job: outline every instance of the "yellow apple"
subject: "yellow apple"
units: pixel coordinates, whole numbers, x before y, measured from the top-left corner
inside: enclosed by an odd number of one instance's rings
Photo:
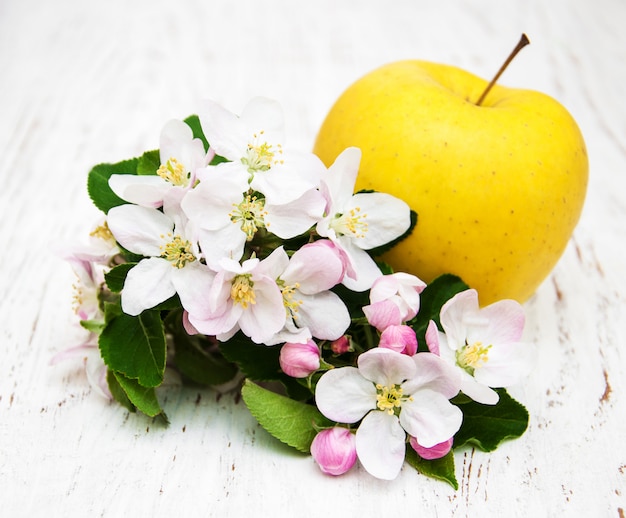
[[[580,216],[587,188],[588,160],[585,143],[576,122],[564,107],[551,97],[538,92],[495,85],[479,106],[477,102],[488,82],[457,67],[414,60],[388,64],[362,77],[346,90],[335,103],[321,127],[313,150],[328,166],[348,146],[360,147],[363,155],[356,188],[387,192],[403,199],[418,213],[418,222],[412,235],[383,257],[395,270],[413,273],[428,282],[443,273],[454,273],[478,290],[482,305],[504,298],[512,298],[522,302],[529,298],[554,267],[565,247]]]

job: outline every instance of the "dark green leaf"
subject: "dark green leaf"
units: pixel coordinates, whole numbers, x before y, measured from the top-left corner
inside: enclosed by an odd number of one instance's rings
[[[97,165],[88,173],[87,186],[88,193],[95,206],[106,213],[113,207],[126,203],[113,192],[109,186],[108,182],[110,177],[114,174],[136,174],[138,158],[132,159],[113,164],[105,163]]]
[[[130,269],[132,269],[137,263],[123,263],[113,268],[105,274],[105,280],[109,290],[115,293],[118,293],[122,291],[126,277]]]
[[[155,175],[161,164],[160,158],[160,154],[159,150],[152,150],[144,153],[138,160],[136,171],[136,175]]]
[[[334,424],[329,421],[319,412],[315,406],[296,401],[263,388],[246,379],[242,391],[242,397],[249,410],[263,428],[280,441],[304,453],[309,453],[311,444],[319,428],[332,426]]]
[[[118,372],[113,372],[114,376],[120,387],[123,390],[131,404],[143,413],[151,417],[164,414],[157,399],[154,387],[146,387],[142,386],[135,380],[129,378]]]
[[[484,451],[494,451],[503,440],[520,437],[527,429],[529,417],[526,408],[510,396],[505,389],[496,389],[500,397],[499,402],[495,405],[483,405],[473,401],[458,405],[463,412],[463,422],[461,428],[454,437],[454,448],[469,444],[474,445]]]
[[[410,445],[407,445],[405,459],[408,464],[424,475],[448,482],[456,491],[458,488],[458,483],[456,479],[455,472],[454,457],[452,451],[442,458],[433,460],[426,460],[421,458]]]
[[[166,346],[163,325],[159,311],[145,311],[138,316],[130,316],[115,308],[113,304],[107,304],[105,313],[106,325],[99,338],[99,345],[102,357],[109,368],[117,372],[123,373],[126,377],[137,380],[142,387],[156,387],[162,383],[165,366]]]
[[[280,347],[255,344],[241,333],[239,333],[227,341],[219,344],[220,349],[224,357],[230,361],[236,363],[244,376],[257,381],[274,381],[280,379],[281,373],[279,366],[279,361]]]

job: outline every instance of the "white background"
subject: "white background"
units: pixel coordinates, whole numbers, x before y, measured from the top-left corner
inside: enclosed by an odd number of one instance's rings
[[[0,5],[0,473],[0,506],[3,516],[343,516],[624,516],[626,508],[626,336],[626,193],[626,67],[626,4],[620,0],[394,1],[180,0],[176,1],[1,0]],[[267,435],[234,397],[196,388],[172,389],[162,394],[171,425],[166,429],[101,398],[88,385],[80,361],[49,366],[52,355],[76,343],[71,310],[71,270],[50,252],[50,244],[83,239],[98,215],[85,193],[86,174],[95,163],[118,161],[157,147],[160,128],[168,120],[193,114],[198,100],[210,96],[237,113],[252,96],[267,95],[284,104],[290,145],[310,150],[318,127],[338,94],[358,77],[387,62],[411,57],[453,64],[489,78],[523,31],[532,41],[501,79],[501,84],[538,89],[558,99],[576,118],[587,140],[591,169],[588,195],[582,218],[560,262],[525,307],[528,315],[527,339],[538,346],[537,366],[527,385],[512,392],[531,412],[528,433],[489,455],[469,449],[455,454],[459,491],[405,468],[395,482],[378,481],[359,468],[340,478],[324,477],[310,458],[293,452]]]

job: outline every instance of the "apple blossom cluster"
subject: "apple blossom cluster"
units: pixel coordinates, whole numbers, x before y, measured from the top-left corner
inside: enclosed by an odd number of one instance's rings
[[[77,356],[85,358],[89,381],[103,395],[153,417],[164,414],[154,392],[164,383],[166,370],[181,380],[213,386],[238,385],[248,408],[269,433],[293,447],[310,453],[325,474],[341,475],[358,463],[372,476],[391,480],[398,475],[406,459],[420,470],[451,482],[454,478],[437,459],[451,459],[451,448],[485,441],[463,427],[465,412],[516,414],[519,431],[495,431],[498,441],[524,433],[528,414],[502,389],[521,382],[531,366],[532,348],[522,341],[524,314],[522,305],[508,299],[480,309],[477,293],[455,276],[443,276],[428,285],[414,275],[393,271],[379,255],[411,232],[416,219],[406,202],[383,192],[354,192],[361,156],[359,148],[348,148],[327,168],[316,155],[290,149],[285,142],[281,106],[274,101],[255,97],[238,117],[211,100],[199,105],[198,116],[168,122],[161,131],[159,148],[133,160],[95,166],[88,176],[88,193],[105,215],[84,246],[63,253],[78,277],[74,288],[75,310],[85,335],[80,344],[55,356],[54,361]],[[485,418],[486,434],[494,437],[493,419]],[[266,389],[267,382],[278,384],[280,391]]]

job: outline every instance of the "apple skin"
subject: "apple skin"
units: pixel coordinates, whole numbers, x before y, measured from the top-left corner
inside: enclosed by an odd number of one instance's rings
[[[406,201],[418,214],[418,222],[413,233],[382,258],[396,270],[412,273],[428,283],[442,273],[453,273],[478,290],[482,306],[507,297],[524,303],[554,267],[564,250],[581,214],[588,182],[588,157],[583,137],[575,121],[563,106],[551,97],[538,92],[495,85],[481,105],[474,104],[487,86],[487,81],[456,67],[416,60],[390,63],[360,78],[340,96],[322,124],[313,151],[329,166],[342,150],[352,145],[361,148],[363,155],[356,188],[388,192]]]

